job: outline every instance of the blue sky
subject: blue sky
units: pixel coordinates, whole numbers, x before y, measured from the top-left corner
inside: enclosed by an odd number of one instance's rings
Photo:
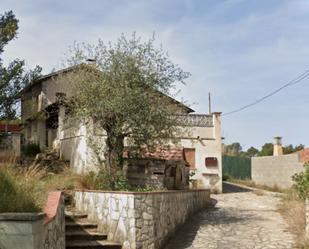
[[[0,0],[1,12],[12,9],[20,21],[19,38],[7,45],[4,57],[6,62],[16,57],[26,59],[28,68],[40,64],[46,74],[54,68],[60,68],[68,48],[74,41],[83,42],[94,42],[100,38],[105,41],[113,41],[122,33],[129,35],[133,32],[147,40],[155,31],[157,44],[162,44],[164,49],[168,51],[173,61],[192,74],[178,96],[179,99],[185,99],[199,113],[207,112],[207,97],[209,90],[212,94],[213,111],[228,112],[249,103],[286,83],[309,68],[309,0],[151,0],[64,0]],[[282,135],[284,144],[309,144],[309,78],[301,83],[286,89],[262,103],[244,111],[222,118],[222,134],[226,139],[226,143],[239,142],[246,148],[252,145],[258,147],[267,142],[271,142],[274,136]]]

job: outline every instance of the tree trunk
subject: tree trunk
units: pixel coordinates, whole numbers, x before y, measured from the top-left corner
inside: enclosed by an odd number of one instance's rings
[[[109,174],[111,175],[117,172],[117,171],[121,171],[123,166],[123,160],[124,140],[124,136],[121,134],[114,133],[112,129],[106,129],[107,135],[106,143],[105,156],[107,169]]]

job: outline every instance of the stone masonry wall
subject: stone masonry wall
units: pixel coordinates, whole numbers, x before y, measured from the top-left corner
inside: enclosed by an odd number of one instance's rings
[[[180,226],[184,224],[187,219],[196,212],[207,207],[209,199],[209,192],[205,191],[185,191],[179,193],[175,192],[160,194],[153,194],[137,195],[135,199],[135,205],[137,213],[136,218],[136,248],[150,249],[151,248],[162,248],[164,245]]]
[[[208,206],[210,198],[210,190],[188,190],[186,191],[169,191],[141,193],[135,192],[89,192],[75,191],[75,201],[77,210],[87,213],[89,218],[99,223],[99,230],[107,234],[108,239],[123,243],[123,249],[157,249],[162,248],[165,243],[174,233],[177,228],[183,224],[191,215],[200,210]]]
[[[47,205],[50,204],[49,211],[45,208],[47,215],[47,217],[44,222],[44,232],[43,245],[43,249],[65,249],[65,206],[64,199],[60,192],[52,192],[49,197]]]
[[[293,183],[292,176],[296,173],[302,172],[304,170],[303,163],[299,162],[299,154],[288,154],[290,155],[273,156],[257,157],[253,157],[251,162],[252,166],[252,179],[255,183],[272,187],[276,186],[283,189],[291,187]]]

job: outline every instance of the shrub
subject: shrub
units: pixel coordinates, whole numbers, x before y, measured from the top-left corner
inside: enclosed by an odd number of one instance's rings
[[[23,145],[22,152],[25,156],[31,157],[34,157],[41,152],[40,146],[38,144],[34,143],[29,143],[24,146]]]
[[[0,212],[36,212],[40,211],[40,207],[39,200],[34,193],[34,187],[33,182],[26,179],[21,179],[23,178],[11,170],[2,168],[0,171]]]
[[[296,190],[300,198],[304,200],[305,199],[309,197],[309,163],[306,163],[305,167],[305,171],[294,175],[292,178],[294,182],[294,184],[293,186]]]
[[[222,179],[223,181],[227,181],[231,179],[230,175],[226,174],[223,174]]]
[[[124,190],[122,191],[130,190],[131,188],[126,177],[125,177],[121,171],[118,171],[113,174],[112,173],[112,178],[105,170],[101,170],[98,172],[94,172],[92,171],[88,173],[83,176],[81,182],[83,187],[88,189],[99,190]]]
[[[305,227],[305,214],[306,216],[305,204],[303,200],[301,200],[295,188],[290,189],[285,191],[279,206],[279,210],[287,222],[289,226],[290,231],[297,236],[296,248],[303,248],[301,249],[309,248],[309,242],[306,236]]]

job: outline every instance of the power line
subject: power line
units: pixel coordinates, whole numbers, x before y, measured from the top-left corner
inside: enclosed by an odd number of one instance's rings
[[[309,70],[306,70],[305,72],[299,75],[299,76],[285,84],[279,88],[272,92],[260,98],[253,102],[242,107],[226,113],[223,113],[222,116],[226,116],[241,111],[257,104],[274,95],[282,90],[287,87],[298,84],[298,83],[309,76]]]

